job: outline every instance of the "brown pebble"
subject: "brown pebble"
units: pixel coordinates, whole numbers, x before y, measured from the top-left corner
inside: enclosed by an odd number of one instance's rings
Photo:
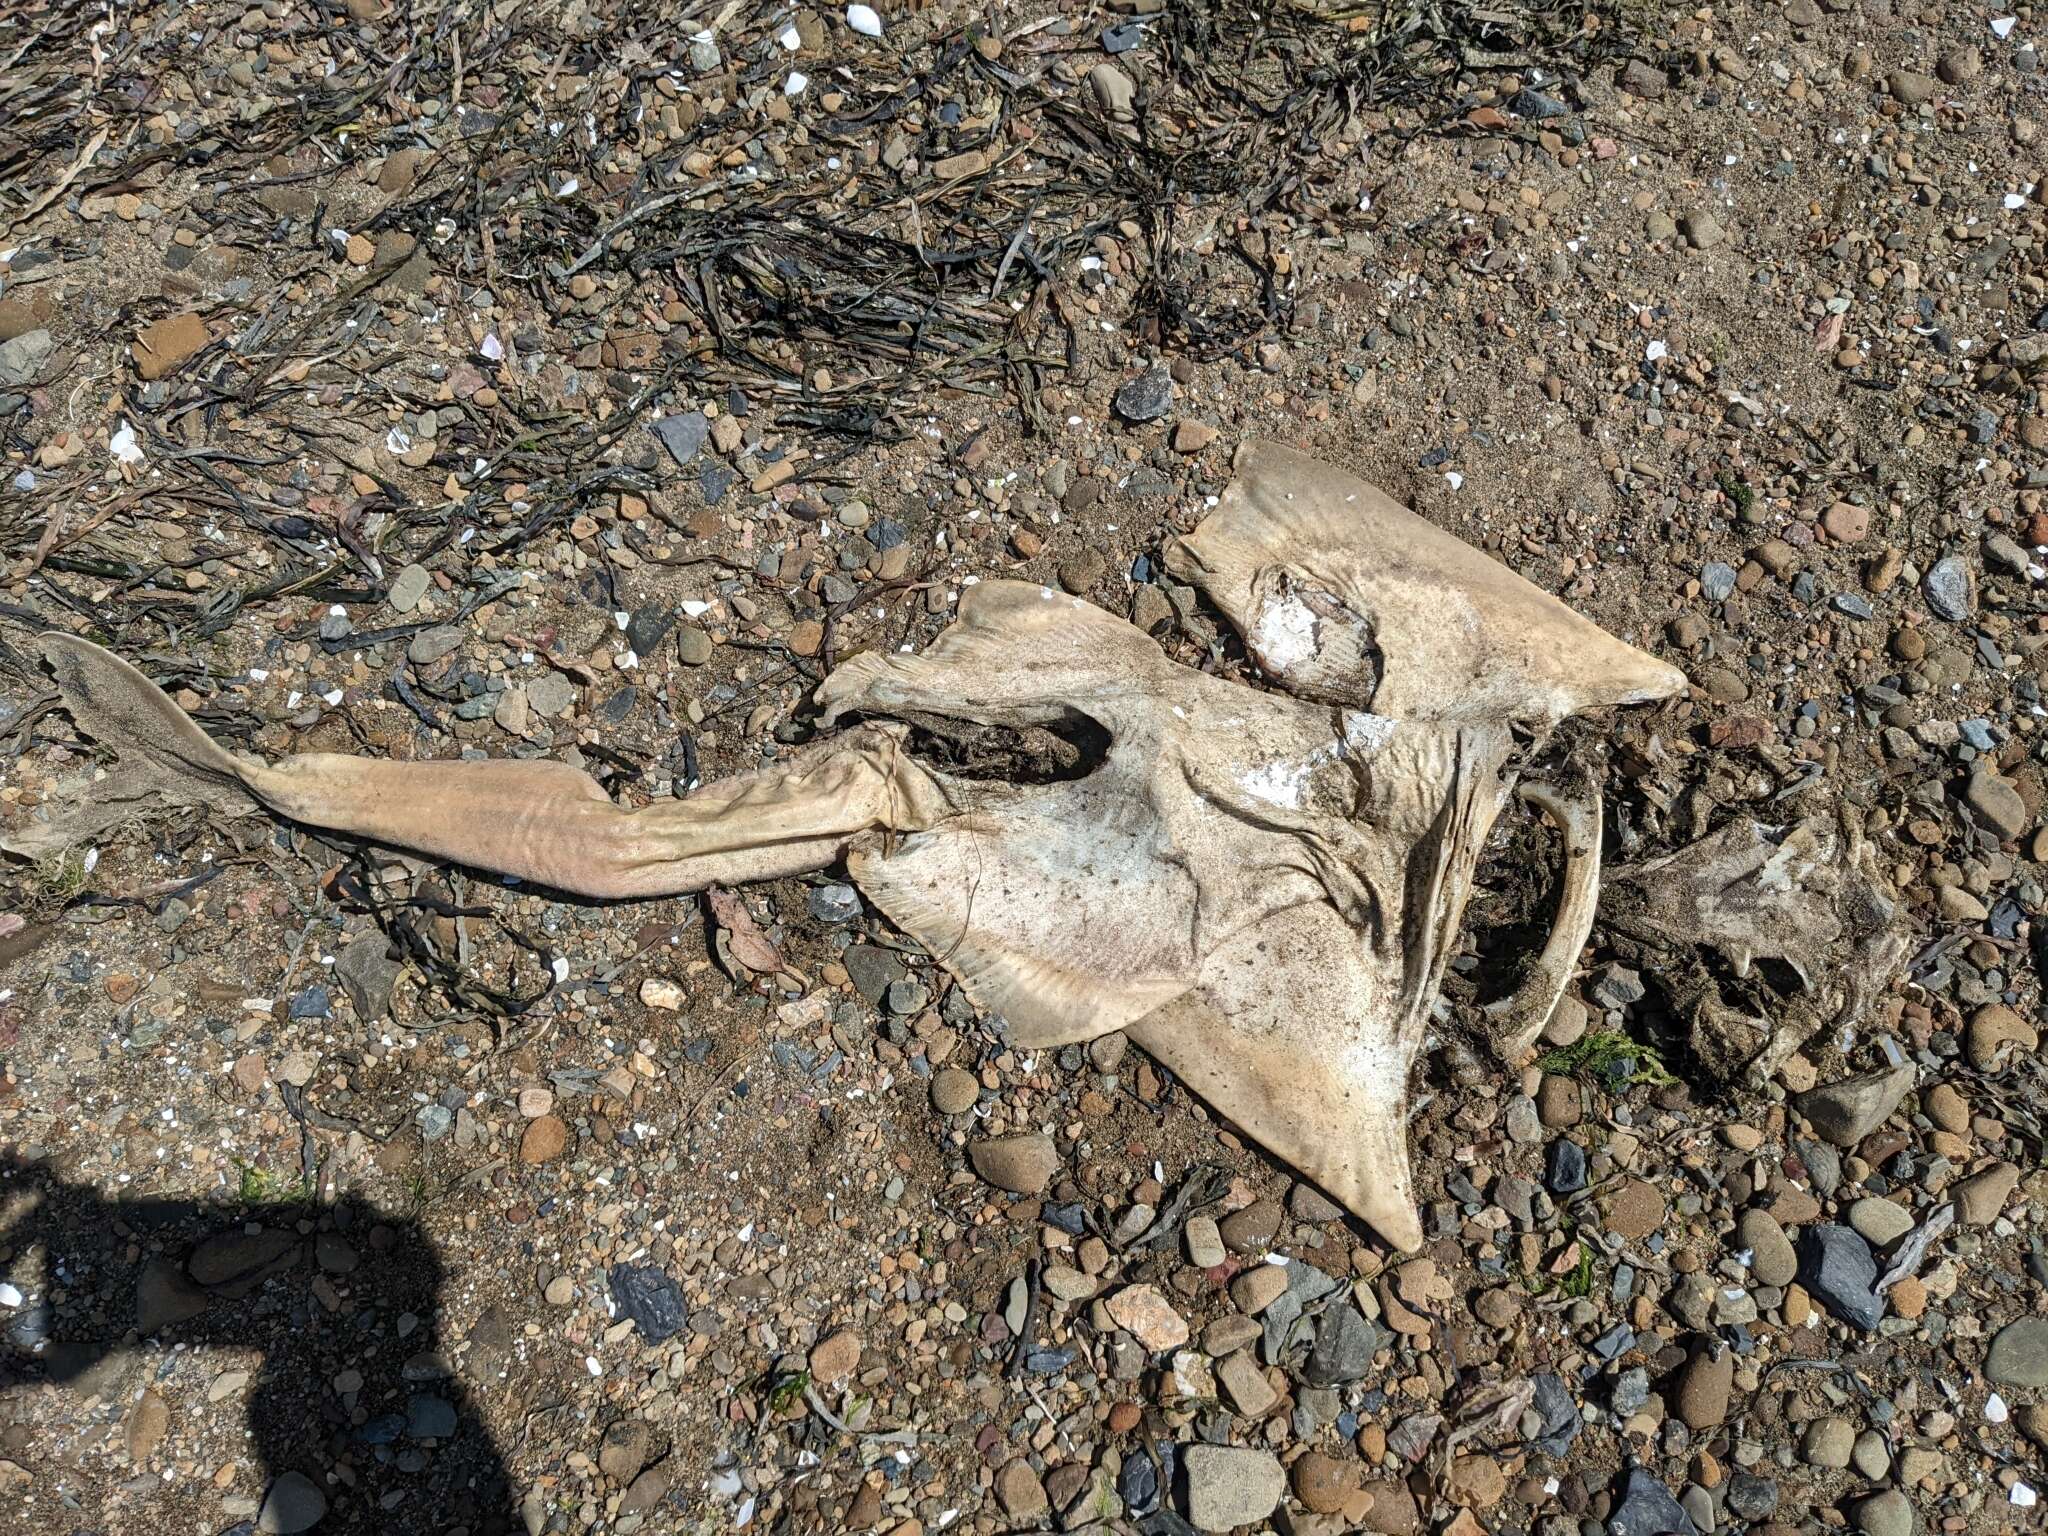
[[[560,1118],[551,1114],[538,1117],[530,1122],[521,1138],[519,1155],[522,1162],[531,1165],[545,1164],[565,1152],[569,1139],[568,1128]]]

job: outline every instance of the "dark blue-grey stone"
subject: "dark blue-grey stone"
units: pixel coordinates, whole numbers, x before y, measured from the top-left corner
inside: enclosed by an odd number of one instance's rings
[[[1314,1343],[1304,1367],[1303,1376],[1312,1386],[1325,1387],[1344,1385],[1364,1377],[1374,1356],[1386,1341],[1380,1330],[1350,1305],[1340,1302],[1327,1308],[1319,1321]]]
[[[735,472],[722,464],[708,463],[701,470],[699,476],[700,495],[707,506],[716,506],[722,503],[736,478]]]
[[[1944,558],[1930,568],[1923,579],[1923,590],[1930,606],[1938,617],[1950,622],[1962,623],[1970,617],[1974,606],[1971,580],[1967,566],[1961,557],[1952,555]]]
[[[1159,1468],[1150,1455],[1141,1449],[1128,1454],[1124,1460],[1117,1479],[1117,1492],[1129,1517],[1139,1518],[1157,1509],[1160,1505],[1161,1487]]]
[[[709,421],[700,410],[658,418],[652,425],[652,429],[670,455],[679,466],[687,464],[698,453],[709,434]]]
[[[1116,413],[1127,421],[1135,423],[1149,422],[1165,415],[1172,405],[1172,381],[1170,373],[1164,367],[1154,367],[1128,381],[1117,390],[1113,403]]]
[[[395,1413],[388,1413],[369,1420],[355,1432],[355,1439],[362,1444],[377,1445],[394,1443],[405,1431],[407,1422],[406,1416]]]
[[[315,984],[308,987],[291,999],[289,1006],[289,1016],[294,1019],[325,1019],[331,1015],[332,1007],[330,994],[325,986]]]
[[[1697,1536],[1697,1528],[1666,1486],[1640,1466],[1629,1469],[1619,1499],[1607,1522],[1608,1536]]]
[[[1560,1137],[1551,1143],[1547,1151],[1544,1180],[1546,1189],[1553,1195],[1565,1195],[1579,1192],[1587,1187],[1587,1163],[1583,1150],[1568,1138]]]
[[[1531,1439],[1531,1445],[1542,1453],[1558,1458],[1564,1457],[1581,1431],[1583,1422],[1580,1411],[1564,1381],[1553,1373],[1541,1373],[1533,1378],[1534,1392],[1532,1406],[1540,1421],[1538,1433]]]
[[[1835,1317],[1867,1331],[1875,1331],[1884,1314],[1886,1304],[1874,1289],[1880,1271],[1868,1242],[1850,1227],[1831,1223],[1815,1223],[1802,1230],[1798,1244],[1799,1280]]]
[[[1737,1471],[1730,1478],[1727,1495],[1727,1503],[1730,1510],[1744,1520],[1755,1521],[1767,1519],[1776,1511],[1779,1501],[1779,1491],[1775,1480]]]
[[[444,1399],[429,1395],[415,1395],[408,1400],[406,1412],[406,1432],[413,1439],[448,1439],[454,1435],[457,1423],[457,1413],[453,1404]]]
[[[1636,1336],[1628,1323],[1617,1323],[1591,1343],[1593,1350],[1603,1361],[1612,1362],[1636,1346]]]
[[[660,1342],[680,1331],[687,1321],[687,1310],[679,1287],[665,1272],[653,1266],[621,1263],[613,1266],[609,1273],[611,1299],[619,1314],[633,1321],[648,1342]]]
[[[1542,120],[1566,115],[1570,110],[1567,104],[1556,98],[1544,95],[1531,89],[1525,88],[1516,93],[1509,102],[1509,108],[1517,116],[1527,119]]]
[[[674,622],[674,612],[664,605],[650,604],[634,610],[629,618],[625,632],[630,647],[635,655],[643,659],[651,658]]]

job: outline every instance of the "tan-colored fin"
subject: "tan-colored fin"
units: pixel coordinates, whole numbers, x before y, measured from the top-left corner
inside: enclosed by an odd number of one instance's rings
[[[290,820],[592,897],[652,896],[808,872],[835,864],[855,837],[879,830],[914,832],[954,810],[944,788],[902,751],[900,727],[866,726],[784,764],[707,785],[689,798],[628,811],[613,804],[591,776],[556,761],[530,760],[402,762],[324,753],[296,755],[271,765],[235,758],[204,734],[158,687],[126,662],[86,640],[54,635],[44,643],[61,691],[79,727],[118,754],[122,773],[161,790],[166,803],[193,804],[227,788]]]
[[[1374,1228],[1396,1250],[1413,1250],[1422,1244],[1406,1139],[1407,1075],[1413,1052],[1396,1036],[1386,1000],[1364,965],[1345,959],[1358,953],[1357,936],[1330,907],[1313,903],[1292,909],[1227,942],[1205,962],[1198,987],[1130,1026],[1131,1039],[1165,1063],[1196,1094]]]
[[[1199,586],[1233,620],[1268,675],[1303,695],[1369,706],[1377,713],[1406,720],[1504,720],[1541,729],[1591,706],[1658,700],[1684,691],[1685,678],[1677,669],[1615,638],[1481,551],[1428,522],[1356,476],[1269,442],[1241,447],[1220,502],[1191,535],[1172,542],[1165,553],[1169,568]],[[1379,671],[1377,682],[1359,676],[1360,634],[1369,631]]]

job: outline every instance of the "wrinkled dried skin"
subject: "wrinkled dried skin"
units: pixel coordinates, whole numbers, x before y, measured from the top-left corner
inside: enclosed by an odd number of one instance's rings
[[[397,763],[311,754],[270,766],[230,757],[133,669],[85,642],[53,637],[47,652],[80,727],[120,751],[123,802],[239,792],[279,816],[594,896],[636,897],[799,873],[838,863],[1026,1046],[1054,1046],[1124,1029],[1219,1110],[1403,1249],[1421,1242],[1405,1142],[1407,1079],[1466,905],[1479,852],[1514,788],[1516,761],[1567,713],[1679,692],[1684,680],[1353,477],[1275,447],[1248,448],[1216,513],[1171,553],[1240,628],[1263,670],[1291,694],[1263,692],[1181,667],[1122,619],[1035,585],[992,581],[967,590],[954,624],[923,655],[862,655],[840,668],[818,690],[827,725],[853,715],[863,722],[782,764],[708,786],[685,800],[625,812],[585,775],[553,762]],[[910,756],[904,719],[1023,729],[1090,723],[1107,748],[1085,772],[1038,785],[955,776]],[[1567,863],[1557,931],[1512,1004],[1511,1040],[1532,1039],[1571,974],[1598,894],[1598,798],[1533,786],[1530,797],[1567,831]],[[64,828],[28,829],[7,846],[20,849],[64,835]]]
[[[1896,970],[1907,943],[1898,928],[1895,895],[1878,870],[1870,845],[1817,818],[1779,829],[1741,818],[1679,851],[1614,873],[1609,922],[1618,933],[1679,953],[1714,951],[1738,980],[1749,976],[1758,959],[1780,960],[1795,974],[1805,995],[1774,1020],[1754,1018],[1727,1005],[1710,978],[1702,977],[1680,1001],[1692,1013],[1696,1055],[1719,1076],[1744,1068],[1757,1080],[1766,1079],[1823,1026],[1855,1024]]]

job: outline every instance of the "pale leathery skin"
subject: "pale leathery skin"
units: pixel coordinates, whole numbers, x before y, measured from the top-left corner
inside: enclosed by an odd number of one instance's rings
[[[956,622],[921,655],[862,654],[819,685],[824,725],[853,714],[862,722],[770,766],[637,811],[615,807],[591,778],[562,764],[534,761],[399,763],[313,753],[269,766],[229,756],[133,668],[84,641],[52,636],[45,648],[79,725],[123,755],[110,797],[238,786],[275,815],[598,898],[646,897],[845,866],[870,899],[953,973],[979,1007],[1002,1014],[1018,1046],[1054,1046],[1124,1029],[1214,1106],[1402,1249],[1422,1240],[1406,1147],[1407,1079],[1457,935],[1485,837],[1515,791],[1516,765],[1568,714],[1679,693],[1684,678],[1355,478],[1279,447],[1250,445],[1215,511],[1166,557],[1238,626],[1279,693],[1184,668],[1135,627],[1078,599],[1024,582],[984,582],[963,593]],[[913,757],[895,713],[1018,728],[1092,719],[1110,746],[1084,777],[1037,785],[957,779]],[[1568,980],[1598,889],[1597,809],[1530,787],[1572,839],[1558,932],[1514,1002],[1513,1043],[1533,1038]],[[7,847],[31,852],[63,834],[62,823],[15,834]]]

